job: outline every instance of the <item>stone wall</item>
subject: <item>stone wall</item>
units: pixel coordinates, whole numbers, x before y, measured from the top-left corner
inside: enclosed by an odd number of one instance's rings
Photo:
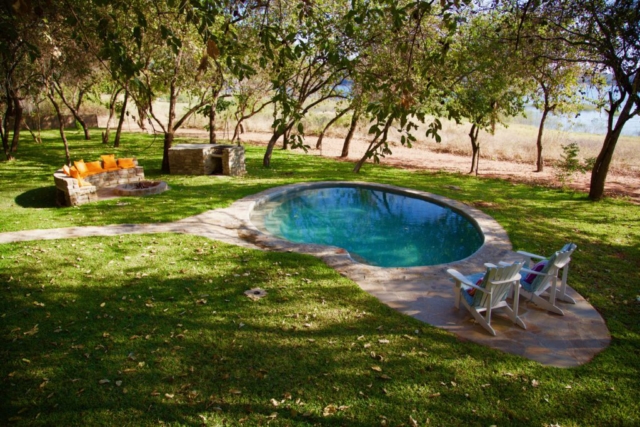
[[[142,167],[136,166],[137,167],[104,172],[90,176],[84,177],[84,180],[92,185],[80,187],[78,180],[63,173],[61,168],[53,174],[56,188],[56,202],[58,206],[76,206],[96,201],[98,200],[97,189],[100,188],[117,186],[121,184],[136,183],[144,180],[144,171]],[[134,161],[137,166],[137,160]]]
[[[169,149],[169,161],[171,174],[188,175],[206,175],[217,174],[239,176],[246,173],[245,163],[244,148],[240,146],[232,145],[210,144],[178,144]]]

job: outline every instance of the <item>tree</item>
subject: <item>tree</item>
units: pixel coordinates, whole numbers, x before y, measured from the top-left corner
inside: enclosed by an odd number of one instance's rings
[[[266,64],[269,60],[273,87],[275,93],[272,99],[278,115],[274,117],[273,134],[267,146],[263,160],[263,166],[269,167],[274,146],[280,137],[284,136],[286,144],[292,131],[295,131],[293,147],[304,147],[303,139],[304,129],[302,119],[315,106],[328,99],[345,97],[337,88],[345,77],[347,68],[345,39],[339,36],[341,19],[345,12],[336,7],[340,2],[327,2],[314,8],[302,6],[289,7],[283,4],[282,10],[278,10],[269,15],[270,25],[279,29],[277,33],[263,39],[263,48],[266,48],[262,62]]]
[[[559,42],[579,51],[578,61],[592,64],[597,70],[611,75],[611,86],[609,90],[606,111],[608,115],[607,129],[603,144],[592,170],[589,198],[594,201],[602,200],[607,175],[617,142],[624,126],[632,118],[640,113],[639,75],[640,65],[640,8],[637,0],[619,0],[615,1],[599,0],[555,0],[539,3],[532,0],[515,3],[521,11],[520,18],[521,23],[531,22],[532,26],[547,25],[552,26],[554,36],[548,37],[534,33],[526,33],[526,25],[520,25],[523,29],[520,39],[537,38],[549,42]],[[550,52],[546,56],[551,60],[567,60]],[[545,17],[543,22],[537,17]]]
[[[12,2],[4,2],[0,3],[0,63],[0,68],[2,91],[0,95],[0,106],[4,107],[0,135],[6,160],[12,160],[17,149],[20,136],[20,129],[23,118],[23,103],[28,94],[40,84],[39,73],[34,61],[40,56],[40,49],[39,45],[46,37],[48,16],[37,1],[29,2],[22,0]]]
[[[533,105],[543,113],[539,125],[536,143],[537,150],[536,163],[536,172],[543,172],[544,164],[542,155],[543,147],[542,141],[545,123],[549,113],[557,113],[564,114],[577,111],[580,107],[579,98],[580,77],[583,71],[579,64],[542,60],[533,66],[534,72],[533,77],[537,84],[537,90],[532,94]]]
[[[456,38],[448,62],[451,76],[454,80],[451,90],[451,96],[448,102],[448,108],[454,118],[464,117],[472,124],[469,134],[472,150],[472,161],[469,173],[477,173],[480,154],[479,131],[483,130],[493,133],[497,123],[501,123],[503,117],[516,115],[522,111],[524,106],[524,96],[527,92],[527,81],[521,77],[522,71],[521,63],[516,60],[513,49],[499,34],[508,25],[503,18],[493,12],[474,16],[461,29]]]

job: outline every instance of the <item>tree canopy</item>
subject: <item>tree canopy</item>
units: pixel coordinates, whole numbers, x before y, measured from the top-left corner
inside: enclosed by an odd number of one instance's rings
[[[23,103],[44,89],[53,105],[59,101],[76,116],[84,94],[102,78],[102,87],[109,87],[112,116],[119,93],[134,101],[142,126],[145,118],[164,134],[163,172],[169,172],[168,153],[175,133],[193,113],[208,114],[213,143],[215,114],[221,107],[219,96],[236,100],[238,130],[242,121],[265,105],[274,107],[273,134],[262,163],[268,168],[275,143],[281,138],[290,146],[306,148],[304,120],[310,109],[328,99],[347,98],[338,115],[353,111],[352,130],[357,119],[369,119],[370,146],[353,170],[358,171],[367,160],[391,154],[387,138],[391,127],[400,132],[400,143],[411,146],[420,123],[426,123],[426,135],[439,141],[440,117],[470,122],[474,166],[479,152],[478,129],[491,130],[503,117],[520,113],[526,96],[531,94],[544,113],[567,107],[583,72],[611,77],[606,109],[609,115],[607,134],[593,170],[590,197],[600,199],[615,146],[624,125],[640,111],[638,88],[640,13],[637,0],[608,1],[604,0],[499,0],[491,3],[454,0],[159,0],[64,0],[58,3],[44,0],[19,0],[1,5],[0,66],[2,70],[1,133],[5,157],[12,158],[17,150]],[[153,100],[165,95],[170,102],[168,119],[161,119],[153,109]],[[177,98],[182,95],[190,99],[190,109],[176,112]],[[542,122],[538,142],[538,170],[542,170],[541,146]],[[352,91],[341,89],[347,81]]]

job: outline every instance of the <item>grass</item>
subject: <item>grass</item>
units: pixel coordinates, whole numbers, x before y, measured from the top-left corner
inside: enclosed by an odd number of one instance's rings
[[[635,425],[640,424],[640,302],[640,207],[613,198],[594,205],[584,195],[455,174],[415,172],[368,165],[360,176],[351,174],[350,164],[289,152],[275,151],[272,170],[259,167],[263,148],[247,147],[247,178],[160,176],[160,144],[143,135],[127,135],[117,156],[136,155],[149,178],[166,180],[174,190],[144,199],[124,199],[129,205],[120,206],[114,200],[68,209],[53,208],[52,173],[65,159],[52,132],[41,146],[24,142],[15,161],[0,163],[0,226],[4,231],[92,224],[169,221],[230,204],[238,198],[270,187],[298,181],[343,179],[373,181],[433,192],[471,204],[478,203],[507,230],[515,248],[546,254],[570,240],[578,244],[569,282],[601,312],[613,336],[612,345],[587,364],[573,369],[554,368],[467,342],[391,310],[315,258],[292,253],[271,253],[244,249],[193,236],[159,234],[20,243],[0,245],[0,379],[0,424],[35,425],[338,425],[414,425],[494,425],[534,426]],[[93,159],[108,151],[99,142],[83,142],[74,134],[71,139],[73,158]],[[252,302],[242,292],[257,286],[268,291],[266,298]]]

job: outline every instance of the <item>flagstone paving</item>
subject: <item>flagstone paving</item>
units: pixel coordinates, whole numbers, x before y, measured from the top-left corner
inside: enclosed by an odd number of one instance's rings
[[[257,201],[276,193],[302,187],[308,184],[297,184],[269,190],[241,199],[228,208],[214,210],[171,223],[143,224],[127,224],[63,228],[0,233],[0,243],[98,236],[112,236],[125,234],[174,233],[192,234],[227,243],[255,249],[305,253],[319,257],[328,265],[392,308],[427,323],[454,333],[462,340],[467,340],[528,358],[546,365],[561,367],[573,367],[586,363],[609,345],[611,338],[605,322],[596,310],[581,296],[568,286],[568,293],[577,304],[559,303],[566,316],[552,314],[523,299],[520,303],[519,315],[527,326],[526,331],[514,325],[497,310],[492,317],[492,325],[498,334],[495,338],[474,322],[467,310],[454,308],[453,284],[445,271],[450,267],[465,273],[484,271],[486,262],[510,261],[521,259],[512,249],[507,233],[491,217],[476,209],[449,199],[441,200],[474,218],[485,234],[485,245],[469,258],[450,264],[425,267],[399,268],[382,268],[354,262],[341,248],[291,243],[260,232],[250,221],[250,212]],[[429,195],[436,199],[441,197]]]

